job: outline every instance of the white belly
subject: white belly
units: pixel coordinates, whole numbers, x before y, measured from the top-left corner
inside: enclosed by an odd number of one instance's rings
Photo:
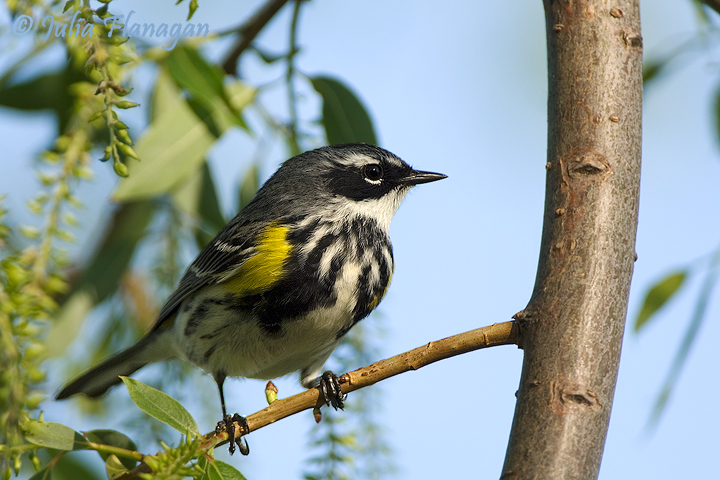
[[[280,377],[296,371],[303,371],[303,377],[310,375],[316,377],[325,361],[340,342],[339,332],[352,326],[356,295],[355,290],[360,269],[358,265],[346,264],[335,282],[336,302],[330,307],[319,308],[298,318],[283,320],[281,330],[276,334],[268,334],[248,310],[232,308],[230,298],[227,302],[207,303],[201,320],[192,318],[204,298],[222,298],[224,294],[220,286],[210,287],[206,296],[190,298],[180,306],[178,316],[174,323],[174,338],[179,355],[211,374],[222,372],[231,377],[242,377],[268,380]]]

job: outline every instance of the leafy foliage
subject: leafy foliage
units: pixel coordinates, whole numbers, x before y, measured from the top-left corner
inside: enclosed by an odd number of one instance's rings
[[[641,309],[635,321],[634,328],[636,332],[640,330],[656,312],[660,310],[677,292],[683,284],[687,276],[685,271],[670,274],[650,288],[646,295]]]
[[[339,144],[353,142],[362,142],[376,145],[377,139],[369,116],[363,105],[351,91],[339,81],[328,77],[315,77],[310,79],[313,86],[323,99],[323,124],[325,128],[328,144]]]
[[[0,472],[5,479],[21,470],[26,461],[34,466],[34,478],[97,478],[72,451],[97,451],[109,479],[133,472],[134,478],[244,479],[240,471],[211,457],[214,444],[201,436],[197,424],[180,402],[134,379],[124,379],[130,397],[142,411],[184,434],[183,440],[154,455],[141,454],[136,444],[138,430],[128,435],[107,428],[81,433],[58,422],[46,422],[38,412],[46,396],[39,384],[45,379],[43,360],[62,357],[84,329],[85,319],[104,311],[105,321],[96,331],[100,338],[85,349],[82,363],[105,356],[125,340],[145,330],[155,317],[159,300],[172,289],[187,262],[227,221],[206,156],[228,131],[240,132],[258,143],[258,153],[263,151],[259,133],[281,139],[290,153],[319,145],[316,120],[321,112],[300,117],[294,82],[309,82],[322,100],[322,125],[327,143],[377,142],[370,115],[355,94],[337,78],[304,76],[294,66],[301,1],[295,2],[288,52],[267,60],[275,66],[284,59],[287,67],[282,77],[287,87],[289,119],[264,109],[261,97],[273,94],[271,85],[242,80],[218,68],[203,51],[203,42],[213,42],[211,38],[179,44],[170,51],[109,34],[102,20],[112,15],[112,0],[101,0],[95,10],[85,1],[19,0],[8,2],[12,15],[52,16],[56,24],[67,24],[75,11],[81,27],[93,24],[93,36],[52,37],[42,42],[37,31],[32,53],[11,66],[0,76],[0,106],[17,110],[51,112],[57,120],[57,137],[36,163],[41,189],[27,207],[45,221],[42,228],[23,226],[12,229],[0,202]],[[370,413],[378,398],[366,393],[356,395],[354,422],[331,416],[313,433],[313,468],[318,472],[345,471],[378,476],[388,469],[375,467],[372,459],[386,459],[388,450]],[[68,251],[74,243],[72,229],[80,226],[72,212],[82,206],[76,194],[79,182],[92,179],[97,157],[111,161],[120,181],[112,196],[116,203],[93,247],[74,263]],[[237,209],[247,204],[260,185],[264,155],[256,153],[238,188]],[[356,367],[367,360],[368,342],[360,330],[343,346],[340,367]],[[34,73],[32,59],[51,47],[64,51],[67,61],[58,70]],[[151,101],[142,103],[135,72],[144,65],[154,72]],[[147,125],[130,122],[129,108],[147,113]],[[241,27],[223,34],[236,42],[243,41]],[[189,0],[189,20],[199,6],[197,0]],[[168,436],[151,422],[151,431]],[[171,367],[182,375],[185,366]],[[95,404],[88,412],[102,409]]]
[[[121,377],[127,388],[131,398],[139,408],[149,415],[159,420],[186,435],[190,435],[199,436],[200,434],[197,424],[190,414],[181,404],[169,396],[158,390],[148,386],[137,380],[126,377]]]
[[[651,413],[648,426],[654,428],[660,419],[685,364],[692,347],[696,341],[701,327],[706,318],[705,312],[715,288],[720,270],[720,249],[709,260],[702,285],[700,289],[690,321],[658,395]],[[643,328],[666,303],[678,292],[688,275],[686,270],[669,275],[654,285],[647,293],[641,310],[636,318],[635,327],[636,332]]]
[[[710,256],[700,260],[699,267],[692,268],[688,265],[656,282],[647,292],[641,309],[634,322],[634,331],[639,333],[660,317],[656,314],[673,298],[677,296],[693,271],[704,268],[706,272],[691,315],[681,342],[652,409],[648,425],[652,428],[656,427],[663,413],[692,348],[697,339],[702,324],[705,320],[706,308],[713,294],[717,294],[715,289],[720,261],[720,249]],[[717,30],[715,13],[718,13],[718,2],[714,1],[693,0],[700,20],[700,26],[694,37],[644,61],[643,78],[645,88],[659,81],[665,74],[677,71],[677,60],[682,57],[693,59],[713,51],[709,47],[717,46],[711,34]],[[718,142],[720,142],[720,86],[713,100],[713,117],[716,128]]]

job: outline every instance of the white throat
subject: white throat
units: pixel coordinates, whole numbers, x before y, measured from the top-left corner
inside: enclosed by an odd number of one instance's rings
[[[402,188],[390,192],[382,197],[375,199],[369,199],[358,201],[353,201],[346,199],[335,205],[337,214],[341,217],[348,218],[352,218],[356,216],[374,218],[382,231],[387,234],[389,233],[390,224],[393,217],[410,188]]]

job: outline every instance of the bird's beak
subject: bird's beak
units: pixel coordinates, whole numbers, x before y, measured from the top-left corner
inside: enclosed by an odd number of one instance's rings
[[[448,176],[443,174],[416,170],[411,170],[408,175],[403,178],[402,183],[409,186],[432,182],[446,178]]]

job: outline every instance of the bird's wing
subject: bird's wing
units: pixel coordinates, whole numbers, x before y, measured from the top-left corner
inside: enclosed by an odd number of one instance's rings
[[[221,231],[199,254],[187,269],[178,286],[165,303],[152,330],[165,328],[169,325],[168,320],[174,317],[176,310],[185,299],[203,287],[219,283],[226,282],[231,290],[240,295],[263,292],[283,276],[283,267],[290,249],[287,237],[288,228],[278,223],[273,223],[264,226],[260,223],[239,222],[237,218]]]

